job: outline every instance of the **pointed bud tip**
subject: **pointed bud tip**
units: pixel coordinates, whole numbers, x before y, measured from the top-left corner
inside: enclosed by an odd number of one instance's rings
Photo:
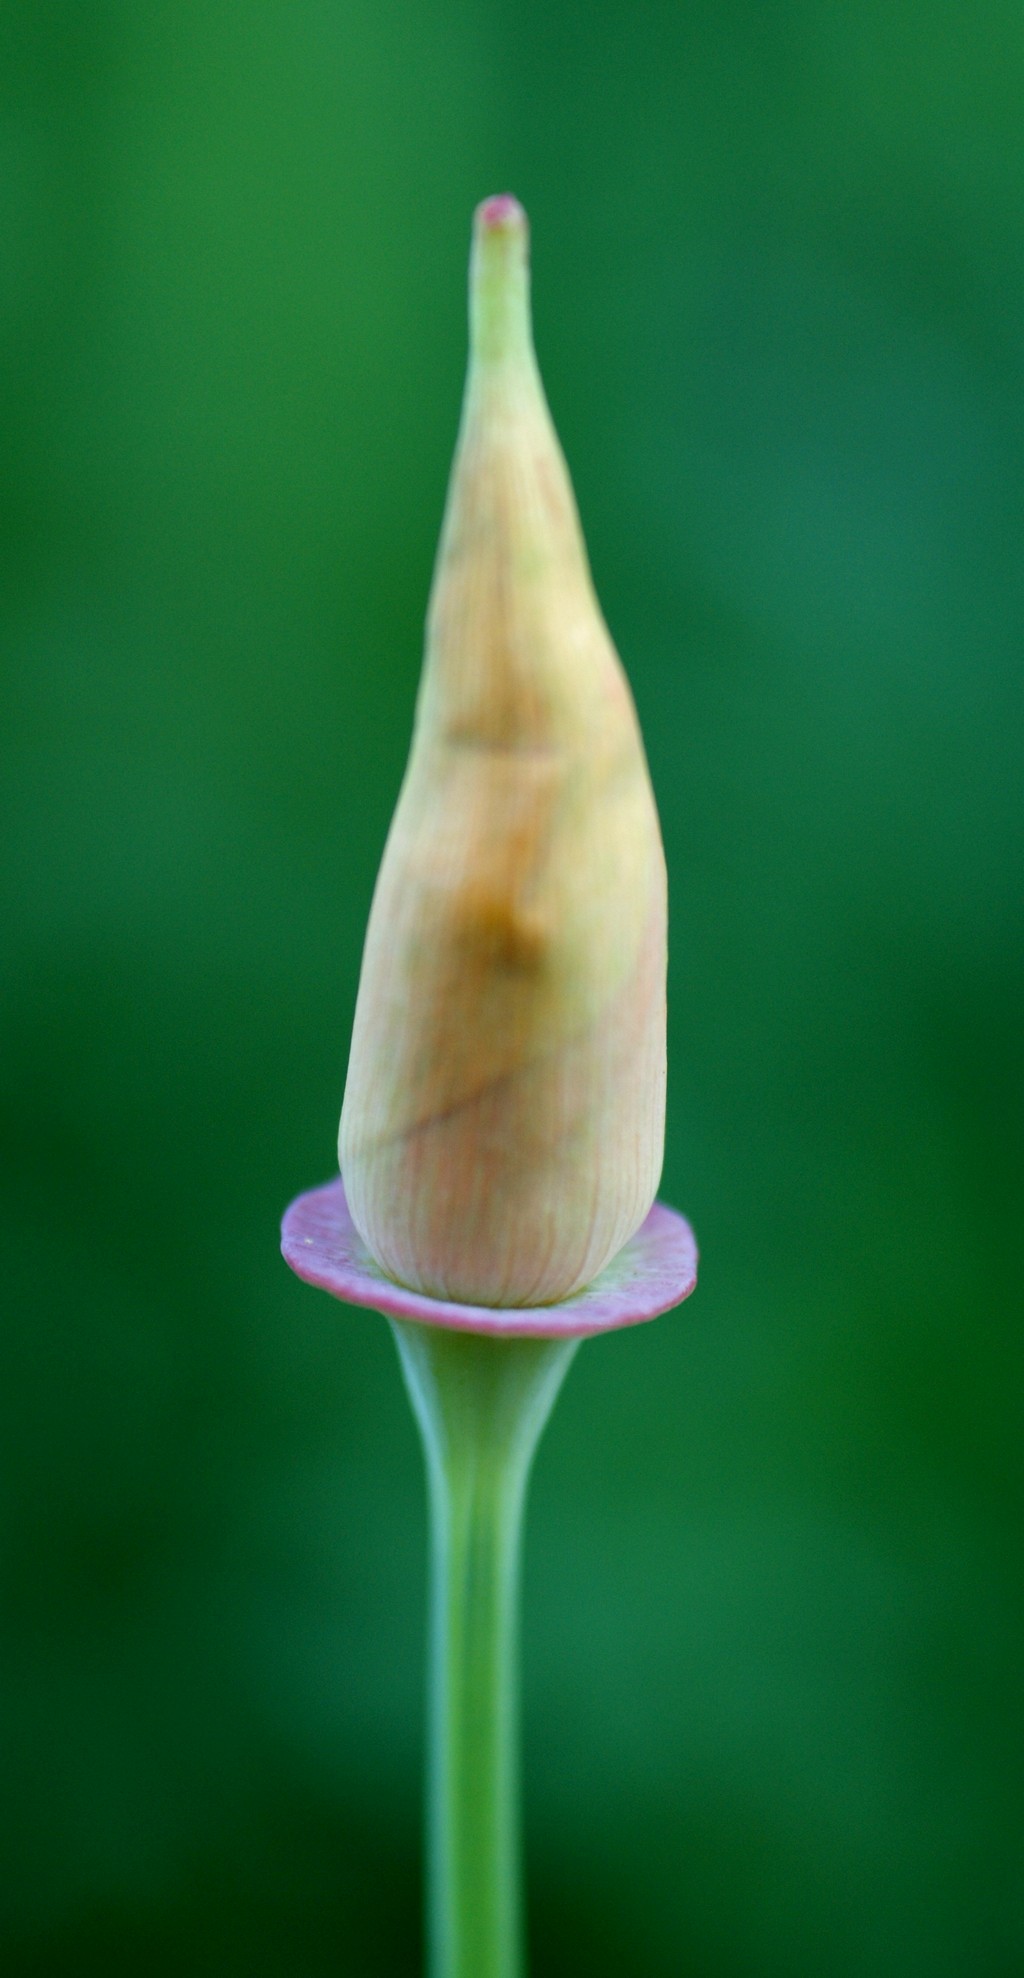
[[[531,349],[529,306],[529,227],[524,209],[511,194],[492,195],[475,209],[470,281],[471,347],[474,359],[488,362],[520,358]]]
[[[476,208],[476,219],[479,229],[486,232],[509,231],[516,229],[525,229],[528,223],[525,211],[518,200],[512,194],[499,194],[486,199]]]

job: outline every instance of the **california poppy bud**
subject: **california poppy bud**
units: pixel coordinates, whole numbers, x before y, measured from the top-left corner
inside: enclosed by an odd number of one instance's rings
[[[365,946],[339,1140],[341,1166],[353,1222],[380,1266],[397,1281],[437,1297],[497,1306],[547,1305],[588,1284],[640,1226],[654,1198],[662,1166],[665,1088],[666,877],[658,821],[632,697],[594,595],[574,498],[537,369],[530,328],[527,219],[516,200],[500,196],[477,209],[471,265],[469,374],[428,616],[426,651],[409,762],[378,878]]]

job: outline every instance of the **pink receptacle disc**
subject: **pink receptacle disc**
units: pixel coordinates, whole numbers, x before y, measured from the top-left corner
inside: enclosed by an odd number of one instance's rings
[[[697,1278],[697,1249],[693,1232],[682,1215],[656,1202],[641,1227],[603,1272],[585,1289],[560,1302],[547,1306],[494,1308],[437,1299],[409,1290],[389,1279],[372,1258],[351,1221],[341,1178],[300,1195],[286,1211],[282,1225],[282,1255],[298,1277],[347,1303],[411,1321],[478,1333],[539,1338],[583,1337],[651,1320],[681,1303],[693,1291]]]

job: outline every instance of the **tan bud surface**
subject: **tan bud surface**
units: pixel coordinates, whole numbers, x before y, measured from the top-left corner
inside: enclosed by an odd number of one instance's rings
[[[477,209],[471,262],[471,360],[431,599],[411,754],[377,882],[364,951],[338,1148],[353,1223],[379,1264],[396,1281],[433,1296],[504,1307],[553,1303],[589,1283],[640,1226],[656,1194],[663,1154],[665,1087],[666,878],[659,826],[633,700],[594,594],[572,488],[539,378],[530,331],[527,222],[518,202],[502,196]]]

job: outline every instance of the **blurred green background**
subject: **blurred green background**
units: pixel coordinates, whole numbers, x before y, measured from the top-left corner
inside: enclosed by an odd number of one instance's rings
[[[636,690],[663,819],[673,899],[667,1197],[691,1214],[703,1246],[702,1289],[677,1316],[582,1351],[540,1455],[530,1517],[523,1652],[532,1972],[649,1978],[1010,1978],[1024,1969],[1020,1353],[1022,386],[1024,40],[1017,0],[640,0],[42,4],[8,0],[0,29],[0,365],[4,575],[2,1018],[4,1189],[2,1947],[15,1978],[405,1975],[418,1971],[425,1517],[419,1451],[386,1326],[298,1285],[277,1257],[277,1218],[291,1195],[331,1175],[363,929],[409,737],[424,610],[461,392],[469,215],[480,196],[512,188],[533,219],[537,346],[583,512],[599,594]]]

